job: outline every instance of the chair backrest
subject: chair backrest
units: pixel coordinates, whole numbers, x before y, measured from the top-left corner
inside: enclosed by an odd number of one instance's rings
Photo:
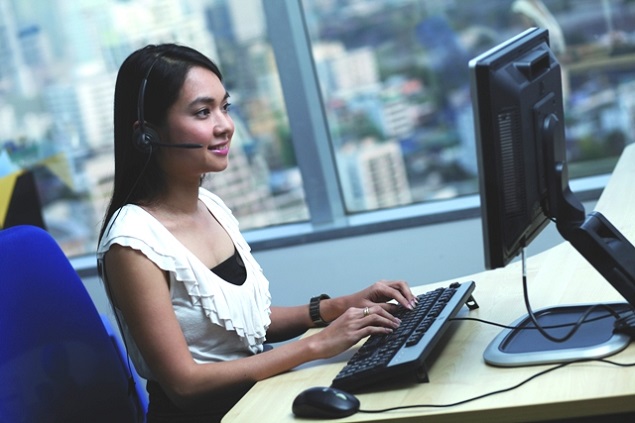
[[[83,283],[58,245],[45,230],[32,226],[18,226],[0,230],[0,422],[143,422],[147,400],[139,397],[139,391],[131,388],[131,378],[125,358],[117,349]]]

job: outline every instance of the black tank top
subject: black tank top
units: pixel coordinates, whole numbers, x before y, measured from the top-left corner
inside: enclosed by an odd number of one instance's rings
[[[242,285],[245,281],[247,276],[244,262],[236,250],[234,250],[234,254],[226,260],[211,269],[212,272],[226,281],[236,285]]]

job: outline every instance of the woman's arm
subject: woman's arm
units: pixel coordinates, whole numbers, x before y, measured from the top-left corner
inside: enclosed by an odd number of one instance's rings
[[[130,248],[115,245],[109,250],[105,262],[112,299],[124,315],[131,333],[142,355],[156,378],[168,395],[178,406],[195,409],[198,402],[216,392],[252,383],[286,371],[308,361],[333,356],[349,348],[361,339],[374,333],[385,333],[397,328],[399,321],[380,308],[376,314],[363,318],[362,309],[350,308],[328,327],[314,335],[278,347],[268,352],[236,360],[217,363],[198,364],[192,358],[171,304],[167,275],[141,253]],[[285,321],[294,316],[308,319],[308,306],[284,310],[276,309],[272,312],[277,321]],[[305,319],[303,325],[308,325]],[[303,307],[305,313],[300,312]]]

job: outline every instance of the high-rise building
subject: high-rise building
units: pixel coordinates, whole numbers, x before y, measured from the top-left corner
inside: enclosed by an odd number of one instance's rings
[[[390,141],[379,143],[369,139],[362,143],[345,145],[337,154],[337,160],[343,193],[347,209],[352,212],[375,209],[407,204],[412,201],[402,154],[398,144]]]

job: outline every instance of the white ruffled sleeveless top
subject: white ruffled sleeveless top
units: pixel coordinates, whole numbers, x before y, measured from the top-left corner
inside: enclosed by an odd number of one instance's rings
[[[98,247],[97,258],[101,260],[112,244],[118,244],[140,251],[160,268],[169,273],[172,304],[194,360],[198,362],[212,362],[232,360],[261,352],[265,341],[266,331],[270,324],[270,312],[271,300],[268,281],[251,253],[250,248],[238,230],[238,222],[220,198],[200,187],[199,198],[229,234],[246,267],[247,277],[243,285],[234,285],[218,277],[184,246],[157,220],[142,208],[131,204],[125,206],[113,216]],[[153,376],[130,334],[127,325],[120,312],[116,310],[121,322],[123,335],[126,339],[129,354],[137,370],[142,377],[153,380]],[[105,275],[101,274],[102,279],[106,284]]]

